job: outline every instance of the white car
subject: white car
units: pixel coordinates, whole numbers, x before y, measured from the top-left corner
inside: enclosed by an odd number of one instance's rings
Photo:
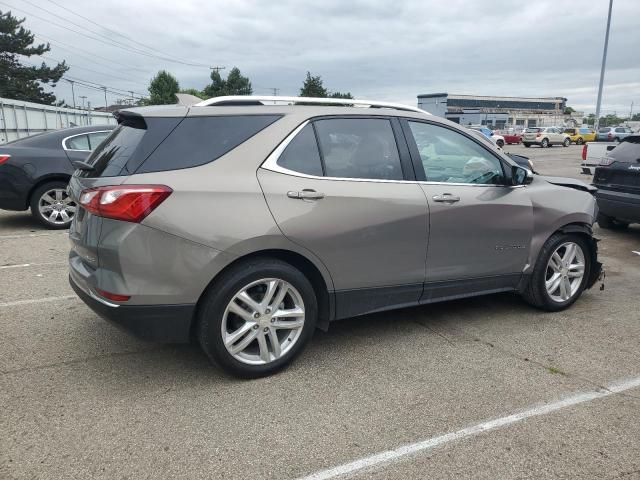
[[[501,148],[505,145],[505,140],[503,136],[494,133],[492,130],[485,126],[471,125],[467,128],[480,132],[484,135],[496,145]]]
[[[564,147],[568,147],[571,143],[569,136],[563,132],[563,130],[557,127],[530,127],[526,129],[522,138],[522,142],[527,148],[533,145],[538,145],[543,148],[546,148],[555,145],[561,145]]]

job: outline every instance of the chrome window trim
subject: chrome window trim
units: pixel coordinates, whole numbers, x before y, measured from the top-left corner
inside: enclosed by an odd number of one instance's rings
[[[91,152],[92,150],[77,149],[67,148],[66,144],[67,140],[71,139],[72,138],[84,135],[89,135],[95,133],[107,133],[113,131],[111,130],[98,130],[96,131],[90,131],[76,134],[63,138],[61,143],[62,145],[63,150],[67,151],[78,152]]]
[[[286,148],[302,129],[304,129],[312,120],[306,120],[290,133],[273,151],[262,164],[260,168],[270,171],[296,177],[318,180],[345,181],[380,183],[414,184],[427,185],[438,185],[484,187],[519,188],[527,185],[506,185],[484,184],[459,183],[443,182],[418,181],[414,180],[393,180],[377,179],[355,178],[320,176],[311,175],[291,170],[277,164],[278,160]]]

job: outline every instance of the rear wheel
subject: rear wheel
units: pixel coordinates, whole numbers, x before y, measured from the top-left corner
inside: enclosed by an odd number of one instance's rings
[[[317,300],[311,283],[299,270],[284,262],[274,259],[255,259],[235,266],[223,274],[207,292],[201,302],[198,315],[198,341],[208,357],[230,374],[245,378],[256,378],[273,374],[288,365],[302,350],[314,331],[317,318]]]
[[[30,206],[32,215],[42,224],[50,229],[62,229],[69,228],[76,211],[76,205],[66,193],[67,182],[58,181],[51,181],[40,186],[31,194]]]
[[[582,145],[584,142],[583,138],[581,137],[580,137],[576,140],[576,144],[578,145]]]
[[[497,146],[501,148],[504,147],[504,141],[500,140],[496,140],[498,141],[496,142]]]
[[[568,147],[570,146],[571,142],[569,138],[565,138],[563,142],[563,147]]]
[[[541,147],[544,148],[550,147],[549,146],[549,142],[547,138],[544,138],[541,143]]]
[[[523,142],[523,144],[525,147],[526,148],[530,148],[531,144],[529,143]]]
[[[628,227],[630,223],[619,221],[612,217],[599,213],[597,218],[597,222],[600,227],[604,229],[624,229]]]
[[[534,270],[522,295],[527,302],[539,308],[549,311],[558,311],[567,308],[577,300],[586,286],[591,268],[591,256],[590,247],[585,239],[579,235],[556,233],[549,238],[539,253]]]

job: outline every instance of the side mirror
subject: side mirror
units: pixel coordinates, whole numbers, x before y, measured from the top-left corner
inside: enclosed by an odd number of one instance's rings
[[[529,170],[523,167],[519,166],[512,166],[512,185],[526,185],[530,184],[533,180],[533,173]]]

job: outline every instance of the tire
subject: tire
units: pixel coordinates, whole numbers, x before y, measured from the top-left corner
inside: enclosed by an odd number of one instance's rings
[[[202,349],[211,360],[229,374],[243,378],[256,378],[270,375],[286,367],[303,349],[315,330],[318,312],[317,300],[312,285],[304,274],[289,264],[276,259],[258,258],[238,264],[222,274],[207,290],[199,304],[197,322],[197,336]],[[283,300],[273,310],[283,305],[285,309],[302,308],[302,326],[298,329],[277,328],[273,325],[291,321],[282,317],[278,320],[270,317],[268,309],[250,307],[248,303],[238,309],[237,296],[244,292],[256,303],[264,298],[267,282],[284,282],[290,286]],[[250,340],[239,352],[232,353],[224,344],[223,330],[228,334],[238,332],[240,328],[250,327],[232,343],[226,342],[231,347],[240,347],[243,342]],[[272,298],[277,299],[283,284],[278,283]],[[236,307],[234,311],[243,312],[241,316],[230,310],[232,301]],[[279,342],[281,355],[276,355],[275,344]],[[299,316],[292,321],[300,322]],[[261,356],[264,351],[268,360]]]
[[[601,213],[598,213],[597,222],[600,227],[604,229],[612,229],[619,230],[627,228],[629,225],[629,223],[623,222],[615,219],[615,218],[605,215]]]
[[[550,146],[547,138],[544,138],[540,144],[541,148],[548,148]]]
[[[499,139],[496,143],[498,147],[503,148],[504,146],[504,141],[500,140]]]
[[[36,188],[31,194],[30,203],[31,212],[35,219],[37,220],[48,229],[64,229],[69,228],[76,210],[76,204],[69,199],[66,193],[67,183],[62,181],[52,181],[44,184]]]
[[[614,142],[620,143],[618,142],[620,142],[620,138],[616,137],[614,138]]]
[[[524,147],[526,148],[530,148],[531,144],[529,143],[527,143],[523,142]]]
[[[568,138],[566,138],[563,142],[563,147],[569,147],[571,143],[570,139]]]
[[[576,144],[578,145],[582,145],[584,142],[583,138],[581,137],[580,137],[576,140]]]
[[[526,302],[540,309],[548,311],[558,311],[566,309],[578,299],[586,287],[590,274],[592,258],[590,245],[583,236],[574,234],[555,233],[545,243],[539,253],[533,272],[521,294]],[[580,281],[575,278],[571,280],[569,295],[566,299],[560,298],[562,294],[559,285],[555,298],[549,292],[546,286],[547,280],[551,280],[550,276],[557,275],[550,266],[550,259],[557,251],[561,256],[566,244],[575,244],[582,250],[583,272]]]

